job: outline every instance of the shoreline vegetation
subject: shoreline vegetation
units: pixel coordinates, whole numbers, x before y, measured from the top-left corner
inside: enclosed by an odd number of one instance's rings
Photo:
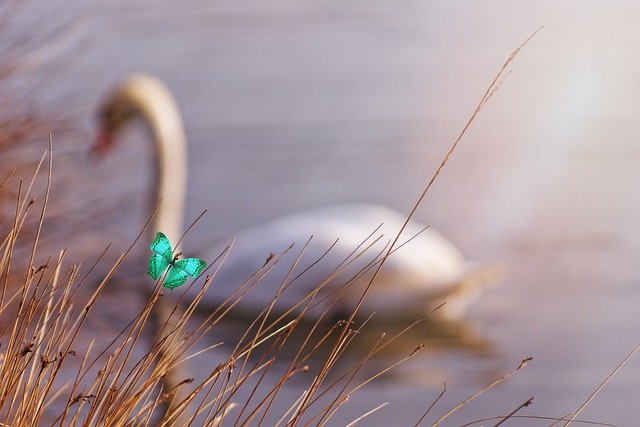
[[[86,327],[99,308],[108,312],[110,307],[101,307],[101,295],[112,283],[111,279],[135,246],[143,243],[144,228],[96,285],[90,282],[91,273],[102,264],[109,245],[91,266],[66,265],[64,249],[41,262],[40,243],[52,186],[54,156],[51,136],[48,149],[37,164],[31,180],[20,180],[15,190],[10,188],[15,168],[0,177],[0,199],[6,209],[10,205],[14,216],[0,225],[0,425],[13,427],[43,425],[78,426],[101,425],[115,426],[148,425],[266,425],[276,415],[278,425],[331,425],[332,418],[361,388],[375,386],[375,380],[425,349],[423,344],[408,350],[405,356],[374,373],[362,378],[363,367],[379,352],[432,314],[425,314],[391,337],[383,335],[369,348],[358,349],[362,355],[352,366],[336,370],[337,363],[370,319],[360,319],[355,311],[326,329],[318,320],[299,337],[295,355],[284,346],[296,334],[306,312],[280,317],[267,306],[246,327],[245,333],[220,357],[220,343],[202,347],[203,338],[230,316],[236,303],[250,288],[240,286],[238,294],[218,307],[206,309],[211,313],[203,320],[194,317],[203,294],[215,280],[215,272],[229,251],[223,251],[201,278],[184,286],[202,287],[194,301],[178,301],[183,307],[162,325],[160,334],[150,334],[154,306],[165,296],[159,282],[138,313],[130,313],[125,326],[112,336],[88,337]],[[534,33],[508,57],[437,170],[427,184],[408,217],[409,221],[475,119],[509,73],[509,66]],[[178,390],[162,390],[163,378],[174,368],[202,356],[215,351],[217,363],[205,378],[185,378],[178,386],[187,390],[186,398],[172,402]],[[433,425],[445,425],[448,417],[469,402],[504,381],[527,365],[531,358],[526,357],[512,370],[453,407],[434,416],[436,406],[446,391],[446,387],[416,414],[415,425],[422,425],[428,418]],[[561,418],[521,415],[520,411],[532,403],[532,398],[492,419],[470,421],[466,426],[491,421],[498,425],[507,420],[521,417],[567,424],[574,422],[608,425],[577,420],[577,416],[606,383],[637,352],[637,347],[574,413]],[[288,403],[288,409],[282,410],[283,387],[293,379],[305,382],[304,392]],[[386,404],[382,404],[356,418],[349,425],[367,425]],[[46,173],[46,191],[34,197],[34,181]],[[399,241],[401,230],[376,268],[378,272]],[[256,283],[265,272],[264,267],[251,278]],[[163,412],[168,401],[169,412]]]

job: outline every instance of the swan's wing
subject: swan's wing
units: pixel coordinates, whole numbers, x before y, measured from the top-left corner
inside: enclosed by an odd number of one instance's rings
[[[168,273],[163,285],[169,289],[173,289],[184,284],[189,276],[198,276],[206,266],[206,262],[196,258],[187,258],[176,261],[172,266]]]

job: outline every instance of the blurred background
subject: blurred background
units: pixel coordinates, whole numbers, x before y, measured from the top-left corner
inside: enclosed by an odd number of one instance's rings
[[[438,415],[513,367],[525,356],[535,357],[526,370],[465,407],[449,421],[452,425],[509,412],[533,395],[529,414],[559,417],[574,411],[640,340],[640,142],[640,116],[639,6],[632,2],[609,2],[409,1],[173,1],[28,1],[7,2],[2,26],[5,52],[35,52],[24,67],[3,73],[3,101],[19,118],[25,110],[39,121],[23,143],[4,142],[2,171],[45,150],[50,129],[55,133],[54,194],[45,240],[53,247],[67,244],[70,234],[80,243],[73,259],[88,263],[108,241],[124,249],[143,223],[149,185],[149,150],[143,132],[133,130],[118,150],[104,163],[94,164],[85,157],[92,138],[94,108],[106,90],[128,73],[147,70],[163,78],[174,92],[183,111],[189,143],[188,223],[208,208],[187,245],[196,252],[244,228],[287,213],[337,202],[376,202],[407,213],[510,52],[541,25],[545,27],[521,52],[511,73],[471,129],[415,217],[451,238],[470,259],[485,263],[502,262],[508,271],[500,286],[483,294],[458,323],[446,325],[450,345],[433,345],[401,368],[354,395],[335,420],[347,422],[385,401],[391,402],[376,414],[372,425],[412,424],[447,382],[447,392],[433,412]],[[640,360],[632,360],[595,399],[579,418],[632,426],[640,416]],[[285,394],[296,397],[303,391],[292,384]],[[412,350],[412,342],[397,352],[403,356]]]

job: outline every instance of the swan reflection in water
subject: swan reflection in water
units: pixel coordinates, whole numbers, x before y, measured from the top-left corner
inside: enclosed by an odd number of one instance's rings
[[[451,362],[451,356],[455,354],[454,363],[471,358],[489,360],[499,354],[493,342],[485,337],[466,320],[438,315],[436,311],[426,316],[421,316],[416,313],[405,313],[393,316],[373,316],[368,319],[357,318],[350,327],[357,331],[352,341],[335,361],[334,375],[354,366],[367,355],[368,359],[362,370],[365,375],[373,375],[411,354],[413,350],[424,347],[415,358],[417,365],[412,362],[408,363],[408,371],[400,367],[391,371],[385,376],[386,380],[397,378],[404,383],[410,382],[438,386],[442,384],[442,379],[453,382],[452,376],[460,372],[444,373]],[[322,366],[344,326],[343,322],[334,318],[318,319],[303,317],[297,320],[294,331],[289,335],[281,348],[273,348],[268,345],[261,346],[253,354],[254,359],[266,359],[265,354],[273,355],[276,363],[288,365],[294,358],[298,360],[310,354],[303,364],[310,367],[312,373],[317,373],[317,369]],[[201,345],[212,345],[218,343],[233,343],[223,347],[229,351],[235,346],[259,313],[233,309]],[[483,363],[479,368],[484,375],[489,375],[496,365]],[[320,348],[314,348],[312,344],[325,335],[330,335]],[[273,329],[286,325],[294,318],[285,316]],[[210,312],[202,308],[196,314],[203,320]],[[437,362],[426,364],[420,361],[426,359]],[[436,359],[445,355],[444,363]],[[250,332],[247,337],[254,336]]]

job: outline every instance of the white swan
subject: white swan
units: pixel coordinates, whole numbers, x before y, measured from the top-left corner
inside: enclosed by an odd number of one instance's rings
[[[287,277],[291,279],[319,258],[334,244],[329,253],[280,293],[276,303],[280,309],[286,309],[299,302],[329,277],[349,255],[353,261],[332,278],[314,298],[313,302],[320,301],[319,308],[327,307],[335,290],[355,276],[379,254],[400,229],[406,216],[383,206],[367,204],[349,204],[332,206],[285,216],[258,227],[239,233],[230,254],[204,299],[204,303],[219,303],[264,264],[271,252],[279,255],[295,242],[297,246],[277,262],[260,282],[242,298],[241,305],[262,309],[270,303]],[[412,220],[399,242],[416,237],[389,257],[364,301],[364,311],[392,312],[415,306],[423,311],[446,300],[447,314],[457,314],[478,293],[479,285],[487,281],[488,271],[493,277],[492,269],[477,268],[466,261],[458,248],[436,231]],[[138,118],[148,125],[155,148],[155,200],[163,199],[151,231],[163,231],[173,243],[178,240],[182,227],[187,168],[186,143],[181,117],[173,97],[165,85],[155,77],[139,73],[126,79],[107,97],[100,110],[100,132],[94,151],[103,152],[112,147],[123,124]],[[343,291],[340,300],[332,307],[339,312],[348,311],[357,303],[374,270],[370,270]],[[312,234],[313,238],[292,275],[287,275],[298,253]],[[361,256],[356,257],[354,251],[375,231],[364,246],[383,236]],[[204,259],[210,260],[220,253],[217,249]]]

